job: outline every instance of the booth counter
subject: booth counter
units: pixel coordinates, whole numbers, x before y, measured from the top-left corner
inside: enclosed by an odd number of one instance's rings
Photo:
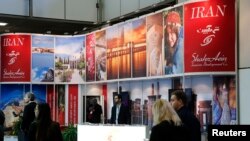
[[[101,141],[142,141],[147,140],[146,138],[147,128],[146,126],[138,125],[129,126],[131,125],[121,125],[101,124],[79,124],[77,127],[77,139],[78,141],[82,140]]]

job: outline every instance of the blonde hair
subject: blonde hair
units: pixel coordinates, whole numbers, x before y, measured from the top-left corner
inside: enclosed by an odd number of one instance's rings
[[[153,115],[153,117],[154,125],[158,124],[165,120],[170,121],[168,122],[173,122],[174,124],[175,125],[180,126],[182,124],[181,120],[178,115],[173,108],[169,102],[165,100],[161,99],[157,99],[153,105],[152,111]]]

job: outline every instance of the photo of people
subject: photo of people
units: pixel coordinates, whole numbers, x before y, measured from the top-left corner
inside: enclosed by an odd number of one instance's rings
[[[155,14],[147,17],[147,41],[147,58],[148,62],[147,67],[148,72],[147,75],[149,76],[153,76],[162,75],[163,73],[162,49],[163,37],[163,25],[162,11],[161,13]]]
[[[178,74],[183,72],[183,25],[182,19],[183,17],[183,8],[182,6],[166,11],[164,11],[164,34],[165,48],[164,46],[165,54],[164,64],[165,66],[165,74]]]
[[[213,120],[213,124],[218,125],[225,125],[236,124],[237,121],[236,116],[236,91],[235,76],[215,76],[213,79],[213,93],[212,110]]]

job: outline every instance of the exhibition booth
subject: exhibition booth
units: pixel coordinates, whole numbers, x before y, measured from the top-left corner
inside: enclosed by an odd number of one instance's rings
[[[47,35],[24,33],[12,33],[0,35],[1,39],[1,73],[0,82],[1,98],[0,107],[6,115],[6,126],[11,127],[18,119],[13,113],[18,114],[24,105],[23,96],[30,91],[35,94],[37,102],[46,102],[50,104],[52,111],[53,119],[63,126],[71,124],[77,125],[78,140],[91,139],[97,141],[107,140],[120,141],[124,139],[132,141],[142,141],[149,137],[149,130],[153,125],[151,108],[155,100],[159,98],[169,100],[172,91],[179,89],[184,90],[188,98],[188,105],[196,117],[200,120],[202,133],[206,133],[208,124],[237,124],[237,99],[236,82],[237,77],[236,66],[237,58],[236,39],[236,0],[221,0],[219,1],[193,1],[175,5],[149,14],[100,29],[87,34],[70,36]],[[114,94],[121,94],[125,105],[129,107],[131,118],[131,125],[117,126],[108,124],[110,120]],[[86,124],[89,104],[92,99],[97,99],[103,110],[101,125]],[[93,133],[99,134],[93,137]]]

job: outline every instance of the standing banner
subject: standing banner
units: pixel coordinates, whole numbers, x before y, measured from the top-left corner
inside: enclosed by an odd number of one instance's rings
[[[71,124],[77,124],[78,122],[78,86],[77,84],[75,85],[69,85],[68,106],[68,123]]]
[[[30,76],[31,56],[31,40],[30,35],[27,35],[19,34],[17,35],[7,35],[1,36],[1,81],[4,82],[30,82]]]
[[[184,53],[185,61],[185,72],[203,72],[226,71],[235,71],[235,0],[222,0],[218,1],[197,2],[184,5],[185,23],[185,31],[184,35],[185,39],[184,43],[185,49]]]

